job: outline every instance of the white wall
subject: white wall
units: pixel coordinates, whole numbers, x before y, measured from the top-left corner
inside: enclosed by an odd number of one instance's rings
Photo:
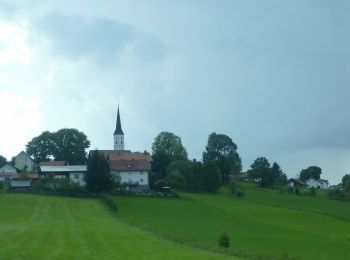
[[[120,177],[120,182],[121,184],[126,183],[130,183],[134,184],[139,183],[139,185],[149,186],[149,175],[148,171],[120,171],[118,172],[113,172],[114,175]]]
[[[312,179],[312,178],[306,181],[306,183],[307,187],[310,188],[316,188],[327,189],[328,187],[329,186],[325,183],[318,180]]]
[[[124,135],[114,135],[114,150],[124,150]]]
[[[26,154],[24,153],[20,153],[15,159],[15,167],[20,170],[23,170],[27,165],[27,170],[28,172],[32,172],[34,167],[34,163],[32,159]]]
[[[81,172],[71,172],[70,171],[69,176],[71,182],[75,182],[79,184],[80,186],[84,186],[85,185],[84,176],[85,174]]]
[[[14,174],[16,173],[16,169],[10,165],[7,164],[0,168],[0,174],[5,173],[14,173]]]

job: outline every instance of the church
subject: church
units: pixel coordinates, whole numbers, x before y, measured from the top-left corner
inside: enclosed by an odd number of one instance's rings
[[[125,186],[129,189],[139,189],[141,190],[149,188],[149,173],[151,170],[151,157],[149,153],[145,152],[132,152],[129,150],[125,150],[125,144],[124,133],[122,127],[120,115],[119,106],[118,107],[116,123],[116,127],[113,136],[113,144],[114,150],[99,150],[99,152],[105,155],[108,160],[110,165],[110,169],[112,173],[120,182],[122,186]]]

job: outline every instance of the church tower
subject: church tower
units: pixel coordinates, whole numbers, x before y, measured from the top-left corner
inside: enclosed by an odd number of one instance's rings
[[[124,134],[122,130],[120,116],[119,109],[119,105],[118,108],[117,117],[116,128],[114,132],[114,150],[124,150]]]

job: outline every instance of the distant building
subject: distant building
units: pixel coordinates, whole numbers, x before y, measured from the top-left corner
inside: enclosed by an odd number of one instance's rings
[[[43,177],[48,178],[52,176],[55,179],[68,179],[72,182],[75,182],[82,186],[85,185],[84,177],[87,171],[87,166],[85,165],[49,165],[47,166],[44,165],[40,166],[40,173]],[[51,162],[51,164],[56,164],[58,163]]]
[[[0,169],[0,174],[14,174],[18,172],[18,170],[13,166],[9,164],[7,164],[3,166]]]
[[[292,187],[304,187],[307,185],[304,182],[298,179],[290,178],[288,181],[287,186]]]
[[[328,180],[318,179],[320,180],[318,180],[311,178],[306,181],[306,187],[309,188],[327,189],[329,188],[329,185]]]
[[[35,164],[33,160],[28,154],[23,151],[21,151],[15,158],[15,168],[16,168],[21,171],[33,172],[35,167]]]

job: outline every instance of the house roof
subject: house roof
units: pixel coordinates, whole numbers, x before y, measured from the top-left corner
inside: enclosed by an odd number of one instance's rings
[[[151,164],[149,161],[143,160],[112,160],[114,161],[109,161],[111,171],[147,171],[151,170]]]
[[[108,157],[110,161],[115,160],[142,160],[151,161],[151,157],[149,153],[145,152],[144,153],[138,152],[132,152],[129,150],[117,151],[119,150],[99,150],[97,151],[101,153],[106,157]]]
[[[122,130],[120,116],[119,110],[119,106],[118,105],[117,119],[116,124],[116,128],[114,132],[114,135],[124,135],[123,131]]]
[[[66,165],[66,161],[42,161],[44,162],[40,162],[39,165],[40,166],[64,166]]]
[[[12,179],[38,179],[39,177],[40,176],[36,173],[28,173],[23,175],[19,174],[16,174],[12,175]]]
[[[6,164],[1,167],[0,168],[0,173],[1,171],[1,170],[5,168],[5,167],[9,167],[14,170],[16,171],[19,170],[10,164]]]
[[[66,165],[64,166],[40,166],[40,169],[42,173],[49,172],[86,172],[87,170],[87,166],[85,165]]]

